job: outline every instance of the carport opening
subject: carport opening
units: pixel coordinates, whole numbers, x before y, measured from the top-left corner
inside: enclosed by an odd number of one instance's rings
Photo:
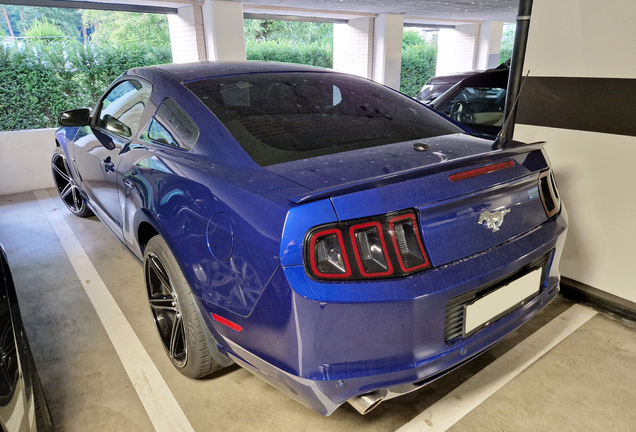
[[[0,131],[8,131],[57,127],[57,116],[62,110],[94,106],[103,92],[116,77],[130,68],[149,65],[171,63],[172,57],[167,18],[165,14],[36,7],[13,5],[0,6],[0,63],[3,85],[0,89],[0,100],[13,101],[8,109],[0,109]]]

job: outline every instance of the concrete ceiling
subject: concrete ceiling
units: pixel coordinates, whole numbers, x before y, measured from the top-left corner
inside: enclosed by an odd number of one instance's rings
[[[404,14],[407,22],[417,22],[418,18],[426,22],[438,22],[447,21],[454,23],[494,20],[508,22],[515,22],[519,0],[319,0],[248,0],[244,5],[245,12],[286,15],[326,17],[349,19],[358,16],[366,16],[384,13]],[[98,8],[105,6],[116,9],[123,5],[129,7],[135,5],[155,8],[164,13],[175,13],[177,8],[185,5],[202,4],[202,0],[33,0],[0,0],[0,3],[55,7]]]
[[[264,6],[339,12],[368,13],[372,14],[387,13],[403,14],[408,17],[438,18],[455,21],[469,21],[473,20],[480,21],[492,20],[508,22],[515,22],[519,0],[323,0],[319,1],[311,0],[251,0],[245,6],[246,10],[251,6]]]

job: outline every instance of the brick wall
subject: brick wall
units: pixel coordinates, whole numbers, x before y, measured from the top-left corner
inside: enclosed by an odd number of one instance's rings
[[[347,24],[334,24],[334,37],[333,68],[341,71],[368,78],[372,78],[373,30],[374,27],[373,18],[359,18],[350,20]]]
[[[206,57],[205,38],[203,28],[203,22],[201,6],[196,5],[192,6],[183,6],[178,9],[178,15],[168,15],[168,19],[173,59],[173,63],[183,63],[201,61],[205,61]]]
[[[474,70],[476,58],[478,37],[479,37],[479,24],[471,24],[458,26],[454,29],[441,29],[438,38],[438,53],[436,75],[443,75],[458,72]]]

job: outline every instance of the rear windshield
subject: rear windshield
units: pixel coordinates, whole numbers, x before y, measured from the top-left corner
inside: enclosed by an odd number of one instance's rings
[[[460,128],[410,98],[367,80],[346,75],[331,73],[264,73],[213,78],[186,83],[187,87],[209,108],[258,164],[264,166],[341,152],[443,135],[464,132]]]

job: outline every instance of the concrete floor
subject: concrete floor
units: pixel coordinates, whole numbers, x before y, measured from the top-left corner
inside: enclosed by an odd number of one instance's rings
[[[154,428],[68,258],[34,194],[30,192],[0,196],[0,240],[7,252],[18,292],[23,317],[55,423],[59,431],[150,431]],[[164,353],[151,320],[142,279],[142,267],[97,218],[79,219],[70,214],[58,198],[53,198],[195,430],[206,431],[213,428],[228,431],[395,431],[569,308],[572,304],[559,297],[536,317],[504,341],[472,362],[421,390],[384,403],[367,416],[362,416],[345,404],[330,417],[323,417],[303,407],[243,369],[233,366],[208,379],[198,381],[185,378],[174,369]],[[636,431],[636,373],[636,325],[599,313],[451,427],[450,431]],[[50,197],[56,197],[55,190],[49,190]]]

